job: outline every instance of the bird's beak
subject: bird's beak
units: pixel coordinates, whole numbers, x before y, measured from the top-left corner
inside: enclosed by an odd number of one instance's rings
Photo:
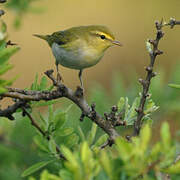
[[[122,43],[118,42],[120,41],[113,40],[112,43],[112,44],[120,46],[123,46]]]

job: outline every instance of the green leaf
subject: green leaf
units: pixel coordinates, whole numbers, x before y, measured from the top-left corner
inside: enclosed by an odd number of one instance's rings
[[[94,123],[92,123],[92,126],[90,132],[89,132],[87,140],[89,145],[91,145],[93,142],[95,138],[97,129],[97,125]]]
[[[3,21],[1,21],[1,31],[2,33],[6,33],[7,31],[7,26],[5,22]]]
[[[180,89],[180,85],[178,84],[169,84],[168,86],[173,88]]]
[[[24,171],[21,176],[24,177],[25,177],[32,174],[33,173],[46,166],[54,161],[55,160],[48,160],[50,161],[45,161],[39,162],[33,165]]]
[[[37,180],[33,177],[29,177],[28,180]]]
[[[148,146],[151,136],[151,132],[150,128],[148,124],[146,124],[142,129],[140,135],[140,140],[141,138],[140,143],[140,150],[142,153],[142,154],[147,150]]]
[[[82,146],[81,147],[81,158],[84,163],[87,163],[90,158],[91,160],[92,154],[92,153],[89,147],[87,142],[83,142]]]
[[[13,68],[13,65],[5,63],[3,66],[0,66],[0,75],[4,74],[9,70]]]
[[[116,143],[117,147],[116,147],[119,152],[120,155],[122,155],[121,157],[123,160],[128,162],[130,157],[131,157],[131,153],[133,152],[134,148],[133,149],[133,144],[126,141],[125,139],[121,138],[116,138]]]
[[[46,170],[44,170],[41,175],[40,178],[40,180],[61,180],[59,177],[53,174],[51,174]]]
[[[162,171],[167,173],[170,174],[180,174],[180,161],[178,161],[178,162],[174,164],[168,168]]]
[[[6,48],[6,41],[4,40],[0,40],[0,51]]]
[[[78,125],[78,130],[81,140],[81,141],[85,141],[85,139],[86,139],[83,131],[81,127],[79,126]]]
[[[53,112],[54,114],[53,109],[53,105],[49,105],[51,106],[48,106],[48,110],[49,114],[48,116],[49,124],[52,122],[53,122],[54,117]]]
[[[0,86],[0,94],[2,94],[8,91],[7,90],[7,89],[3,87]]]
[[[162,142],[165,147],[169,147],[171,142],[171,137],[168,123],[166,122],[165,121],[162,125],[161,130],[161,136]]]
[[[36,73],[35,79],[31,86],[31,90],[38,90],[38,73]]]
[[[63,126],[67,119],[67,113],[65,112],[60,112],[56,114],[54,118],[55,129],[56,131],[61,130],[59,129]]]
[[[130,107],[128,103],[128,98],[126,96],[125,101],[124,107],[125,109],[125,120],[128,115],[129,109],[129,107]]]
[[[60,174],[59,172],[61,178],[64,180],[72,180],[73,179],[72,175],[68,170],[64,169],[60,170]]]
[[[117,107],[118,105],[118,110],[119,112],[122,111],[125,103],[125,98],[123,97],[122,96],[118,102]]]
[[[41,79],[40,86],[40,90],[42,90],[46,89],[47,85],[47,79],[44,75]]]
[[[78,167],[78,161],[77,161],[75,156],[73,154],[67,147],[63,146],[61,146],[61,150],[64,155],[71,165],[71,166],[76,167]]]
[[[51,138],[49,141],[49,148],[52,153],[54,154],[58,153],[56,151],[56,144],[54,140],[54,139]]]
[[[67,138],[65,142],[65,145],[71,148],[72,147],[77,144],[78,144],[79,138],[80,137],[76,134],[74,133],[69,136]]]
[[[45,131],[47,131],[48,127],[48,123],[47,118],[45,119],[40,112],[38,113],[41,121],[42,121],[42,125],[43,125]]]
[[[20,50],[20,48],[15,46],[7,48],[1,50],[0,53],[0,65],[1,65],[6,62],[9,58],[19,50]]]
[[[112,164],[110,159],[105,151],[103,151],[105,150],[101,151],[100,159],[101,165],[102,163],[103,168],[107,174],[110,179],[111,180],[113,180],[113,175]]]
[[[39,135],[38,135],[34,137],[34,141],[35,143],[40,149],[41,150],[45,152],[49,152],[48,145],[48,141],[43,137]]]
[[[55,99],[57,100],[43,101],[41,101],[33,103],[33,107],[38,107],[45,106],[49,106],[59,102],[59,99]]]
[[[134,110],[137,108],[139,104],[139,98],[135,98],[135,99],[131,107],[125,115],[124,120],[126,121],[127,125],[133,125],[134,123],[135,117],[137,116],[137,112]]]
[[[99,147],[103,144],[108,140],[108,136],[109,135],[105,134],[99,137],[99,138],[94,145],[95,146]]]
[[[67,136],[73,133],[74,129],[72,128],[66,127],[68,128],[64,128],[58,131],[55,131],[55,135],[58,136]]]
[[[155,105],[155,104],[151,98],[149,101],[148,99],[147,105],[146,103],[144,114],[147,115],[145,114],[150,114],[156,111],[159,107]]]

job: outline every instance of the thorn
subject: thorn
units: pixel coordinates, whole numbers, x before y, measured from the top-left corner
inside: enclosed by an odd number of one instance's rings
[[[148,92],[145,96],[146,98],[150,96],[150,94]]]
[[[171,29],[175,26],[175,22],[176,22],[175,18],[170,18],[169,24],[171,28]]]
[[[135,111],[138,113],[142,113],[142,109],[140,108],[135,108]]]
[[[131,136],[130,135],[126,135],[126,139],[129,141],[131,141]]]
[[[92,103],[91,107],[93,112],[94,111],[95,111],[96,104],[94,103]]]
[[[141,85],[145,86],[146,85],[146,81],[141,78],[138,80],[141,84]]]
[[[80,121],[83,122],[85,115],[83,112],[80,117]]]
[[[109,120],[108,113],[105,112],[104,115],[106,120]]]
[[[153,45],[155,44],[155,40],[150,39],[149,42],[150,43]]]
[[[151,72],[152,72],[153,68],[149,66],[147,68],[146,66],[146,71]]]
[[[156,72],[152,72],[152,77],[154,77],[158,74]]]

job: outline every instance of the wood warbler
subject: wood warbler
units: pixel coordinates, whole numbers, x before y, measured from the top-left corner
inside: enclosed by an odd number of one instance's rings
[[[96,65],[101,59],[104,54],[105,50],[106,50],[113,45],[115,45],[122,46],[122,45],[119,41],[115,41],[114,35],[113,35],[107,27],[99,25],[92,25],[88,26],[85,26],[73,27],[69,29],[62,31],[55,32],[50,35],[39,35],[35,34],[34,36],[38,37],[47,41],[52,50],[54,57],[55,55],[56,62],[57,74],[57,79],[61,81],[61,77],[58,69],[58,65],[60,64],[68,68],[75,69],[79,70],[79,77],[82,89],[83,89],[82,73],[83,69]]]

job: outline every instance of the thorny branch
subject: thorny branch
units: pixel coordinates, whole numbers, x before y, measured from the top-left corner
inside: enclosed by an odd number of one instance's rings
[[[153,40],[149,40],[149,42],[152,46],[152,49],[148,50],[149,52],[150,59],[150,63],[148,67],[146,67],[146,70],[147,74],[145,79],[139,79],[139,81],[141,84],[143,89],[142,92],[140,103],[138,109],[136,109],[138,116],[137,114],[137,118],[134,123],[134,129],[133,136],[135,136],[139,135],[142,124],[142,120],[145,114],[144,113],[144,109],[147,98],[149,95],[148,93],[151,81],[151,80],[156,74],[153,70],[155,62],[157,56],[163,54],[163,52],[158,48],[159,42],[164,35],[164,33],[161,29],[165,26],[169,26],[172,28],[176,25],[180,25],[180,21],[177,21],[173,18],[172,17],[168,23],[164,23],[162,19],[161,22],[156,21],[155,24],[156,30],[157,30],[156,34],[156,38]]]

